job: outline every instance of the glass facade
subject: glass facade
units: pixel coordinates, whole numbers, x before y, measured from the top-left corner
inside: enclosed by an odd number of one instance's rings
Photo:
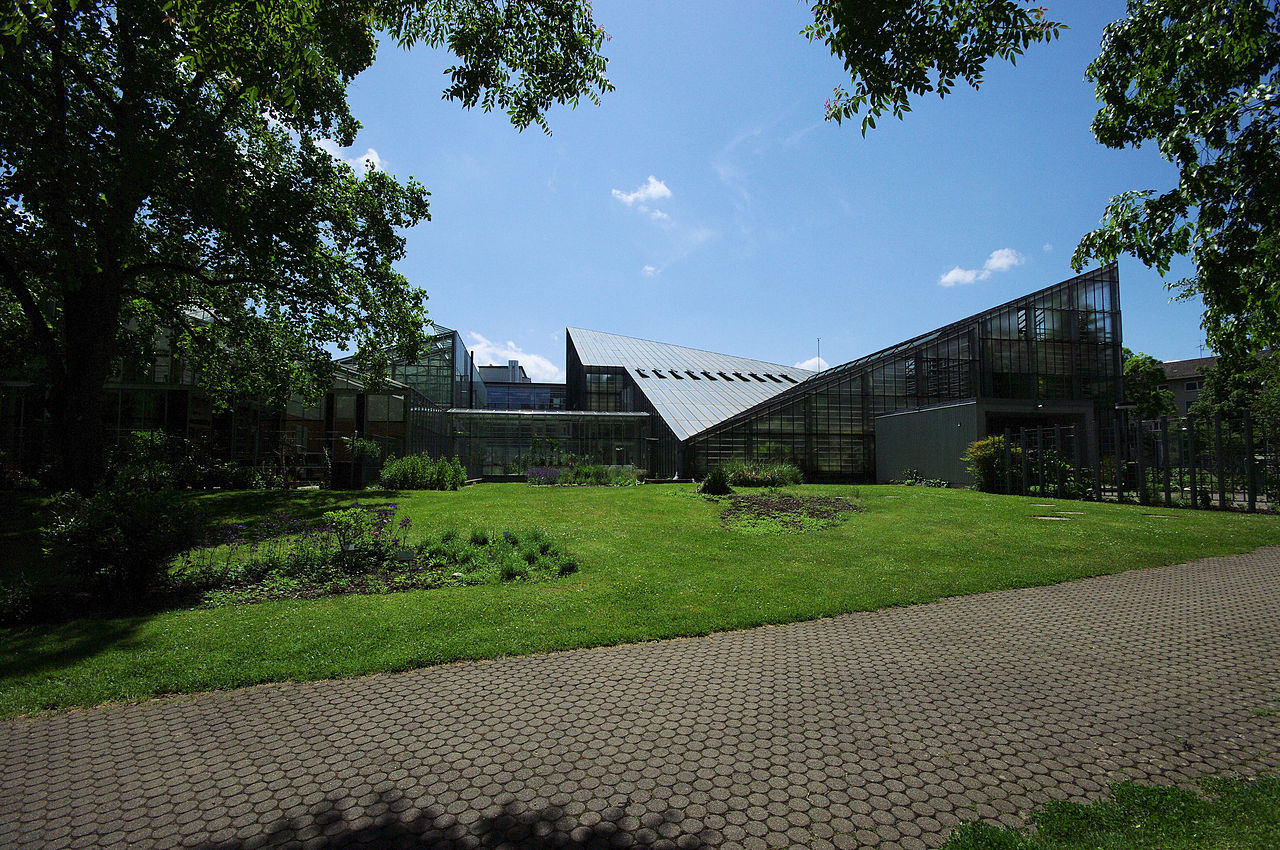
[[[649,416],[644,413],[559,412],[472,410],[449,410],[450,444],[442,453],[459,456],[471,476],[520,474],[526,469],[535,446],[602,464],[629,464],[644,469],[649,469],[648,444]]]
[[[1109,421],[1114,403],[1122,399],[1120,321],[1117,272],[1114,266],[1082,275],[1004,305],[822,373],[764,403],[697,434],[685,443],[685,461],[691,470],[703,470],[734,458],[796,463],[809,479],[872,479],[875,473],[875,417],[884,413],[958,400],[1091,401],[1097,418]]]
[[[486,408],[485,385],[471,359],[460,334],[451,329],[433,324],[431,328],[432,339],[424,356],[416,362],[394,361],[390,364],[390,378],[414,389],[432,403],[441,407]],[[345,365],[354,365],[355,357],[348,357],[337,361]]]
[[[566,410],[566,384],[522,382],[518,383],[498,382],[485,382],[485,393],[487,401],[486,408],[493,410]]]

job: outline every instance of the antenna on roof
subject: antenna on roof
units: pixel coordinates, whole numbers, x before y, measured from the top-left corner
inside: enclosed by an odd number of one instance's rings
[[[819,336],[817,339],[817,362],[815,365],[815,371],[821,371],[821,339]]]

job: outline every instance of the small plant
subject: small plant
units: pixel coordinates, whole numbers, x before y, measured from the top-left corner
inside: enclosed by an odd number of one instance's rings
[[[707,476],[699,486],[698,492],[706,495],[717,496],[726,495],[732,492],[729,473],[723,466],[715,466],[708,472]]]
[[[917,486],[937,488],[944,488],[950,486],[945,480],[925,477],[915,468],[903,469],[901,483],[906,486]]]
[[[18,576],[7,582],[0,582],[0,625],[4,625],[21,622],[31,614],[33,606],[34,587],[24,576]]]
[[[559,469],[554,467],[530,467],[526,473],[526,481],[531,485],[554,485],[560,482],[561,473]]]
[[[376,441],[366,437],[361,437],[358,431],[349,436],[341,437],[342,442],[354,460],[373,460],[379,458],[382,453],[382,446]]]

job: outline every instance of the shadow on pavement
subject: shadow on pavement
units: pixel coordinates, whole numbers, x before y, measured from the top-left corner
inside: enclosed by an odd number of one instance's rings
[[[682,827],[685,815],[677,810],[636,815],[632,806],[615,806],[600,812],[571,817],[554,804],[540,809],[525,809],[520,803],[492,804],[475,813],[454,815],[433,804],[420,809],[399,789],[379,794],[376,802],[365,806],[350,798],[330,797],[314,805],[306,815],[241,831],[238,837],[192,845],[199,850],[248,850],[252,848],[306,847],[315,850],[356,847],[414,850],[446,850],[450,848],[490,848],[494,850],[581,850],[627,846],[667,846],[684,850],[704,850],[716,842],[708,842],[705,828],[699,820],[686,825],[700,830],[696,835]]]

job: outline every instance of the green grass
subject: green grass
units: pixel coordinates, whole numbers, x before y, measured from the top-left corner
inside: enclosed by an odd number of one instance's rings
[[[1206,795],[1179,788],[1118,783],[1111,785],[1111,796],[1089,805],[1054,800],[1030,816],[1037,832],[971,823],[956,828],[942,850],[1272,850],[1280,845],[1280,777],[1264,776],[1254,779],[1209,779],[1202,782]]]
[[[531,487],[520,484],[481,484],[458,492],[364,493],[363,501],[396,501],[412,516],[415,536],[450,528],[542,528],[578,561],[582,572],[546,583],[448,588],[385,595],[293,600],[0,631],[0,716],[266,682],[355,675],[453,661],[699,634],[933,600],[944,596],[1044,584],[1280,544],[1280,519],[1272,516],[1161,510],[1139,506],[1060,502],[1059,509],[1083,512],[1059,523],[1034,519],[1044,500],[915,487],[805,486],[803,493],[859,497],[866,510],[835,526],[803,534],[747,535],[722,527],[721,506],[694,495],[690,486],[658,485],[624,488]],[[314,515],[351,501],[353,493],[295,492],[216,493],[198,498],[223,520],[242,522],[281,508]]]

